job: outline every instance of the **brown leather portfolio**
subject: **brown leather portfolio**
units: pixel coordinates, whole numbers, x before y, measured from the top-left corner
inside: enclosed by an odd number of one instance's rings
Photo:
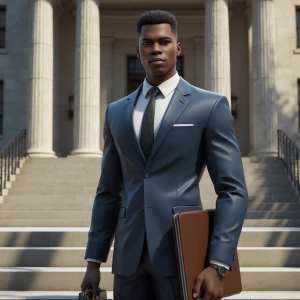
[[[207,259],[213,223],[214,210],[198,210],[194,211],[190,211],[173,214],[173,220],[175,241],[181,288],[182,296],[182,300],[193,300],[192,292],[197,274],[198,276],[208,265],[208,259]],[[238,257],[236,254],[232,270],[228,272],[228,273],[224,280],[224,297],[240,293],[242,289]]]

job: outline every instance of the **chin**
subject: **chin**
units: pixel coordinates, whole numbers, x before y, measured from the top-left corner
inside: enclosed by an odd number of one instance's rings
[[[154,76],[160,76],[164,75],[168,73],[168,71],[164,69],[154,69],[156,70],[152,70],[151,74]]]

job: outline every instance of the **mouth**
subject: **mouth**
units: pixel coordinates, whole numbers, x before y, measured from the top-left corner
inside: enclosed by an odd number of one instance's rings
[[[149,61],[151,63],[160,63],[164,62],[164,60],[159,58],[155,58]]]

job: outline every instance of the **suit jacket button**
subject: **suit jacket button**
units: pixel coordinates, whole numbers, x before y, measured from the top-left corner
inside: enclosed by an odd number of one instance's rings
[[[146,173],[145,176],[146,180],[147,179],[151,177],[150,173]]]

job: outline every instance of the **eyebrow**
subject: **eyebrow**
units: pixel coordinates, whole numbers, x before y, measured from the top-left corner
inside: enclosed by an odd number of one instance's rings
[[[166,37],[162,37],[157,40],[169,39],[173,39],[171,37],[167,36]],[[151,38],[143,38],[142,40],[150,41],[154,40]]]

